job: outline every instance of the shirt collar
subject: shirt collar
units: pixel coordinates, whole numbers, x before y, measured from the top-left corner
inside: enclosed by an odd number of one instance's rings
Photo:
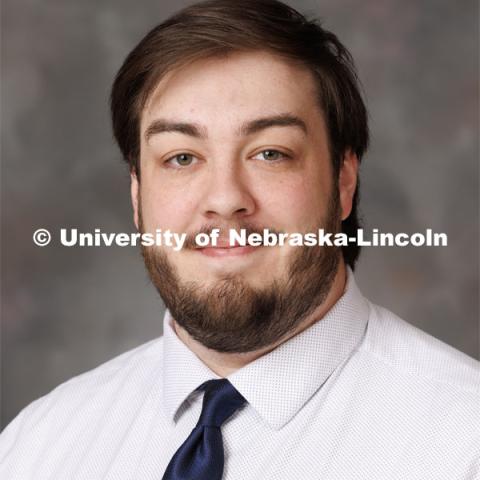
[[[168,309],[165,313],[163,326],[164,330],[163,388],[164,403],[167,414],[173,422],[178,409],[191,393],[207,380],[220,378],[211,370],[179,339],[172,326],[172,317]]]
[[[322,319],[270,352],[231,374],[228,379],[265,421],[275,429],[279,429],[289,422],[316,391],[321,387],[334,371],[346,361],[362,340],[368,320],[369,309],[367,300],[363,296],[356,285],[352,271],[348,269],[346,287],[343,295]],[[172,318],[167,309],[164,321],[164,402],[168,416],[173,420],[178,409],[190,394],[206,380],[219,378],[177,337],[171,325]]]

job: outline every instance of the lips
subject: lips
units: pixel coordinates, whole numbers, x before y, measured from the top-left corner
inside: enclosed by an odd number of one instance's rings
[[[252,253],[261,247],[248,246],[242,246],[238,245],[232,246],[218,242],[217,247],[211,247],[197,248],[198,252],[202,254],[211,257],[239,256],[246,255]]]
[[[214,247],[210,247],[213,248],[239,248],[242,246],[237,242],[235,242],[232,244],[231,245],[227,239],[218,239],[216,243],[218,244]]]
[[[240,248],[244,247],[235,241],[231,244],[229,239],[224,237],[219,237],[221,238],[216,239],[215,245],[210,245],[206,247],[198,246],[194,248],[199,250],[212,248],[213,249],[223,249]]]

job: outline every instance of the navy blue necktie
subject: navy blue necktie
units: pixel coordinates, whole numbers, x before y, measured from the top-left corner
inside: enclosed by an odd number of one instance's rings
[[[163,480],[221,480],[224,466],[224,453],[221,426],[230,416],[244,404],[246,400],[233,386],[227,379],[206,381],[199,389],[205,391],[201,413],[198,423],[184,443],[180,447],[172,458],[163,476]]]

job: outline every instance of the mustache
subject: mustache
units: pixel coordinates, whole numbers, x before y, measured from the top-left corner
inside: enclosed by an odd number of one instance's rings
[[[195,240],[198,234],[202,234],[211,235],[212,231],[216,229],[220,231],[218,241],[227,240],[229,239],[229,231],[234,230],[238,231],[245,230],[247,236],[253,233],[262,234],[265,229],[267,229],[272,233],[277,235],[284,232],[271,227],[255,225],[255,224],[247,222],[242,222],[234,225],[204,224],[197,230],[193,232],[187,233],[184,245],[184,249],[196,249],[198,246]]]

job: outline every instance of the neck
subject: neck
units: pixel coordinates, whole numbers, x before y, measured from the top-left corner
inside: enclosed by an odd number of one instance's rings
[[[312,314],[307,317],[299,324],[295,330],[289,333],[276,342],[261,349],[249,352],[241,353],[225,353],[216,351],[208,348],[192,338],[185,329],[184,329],[173,320],[172,325],[175,332],[182,342],[208,367],[216,374],[221,377],[225,377],[251,362],[275,349],[280,345],[322,319],[344,293],[346,281],[346,269],[342,258],[339,267],[329,292],[324,302],[316,308]]]

